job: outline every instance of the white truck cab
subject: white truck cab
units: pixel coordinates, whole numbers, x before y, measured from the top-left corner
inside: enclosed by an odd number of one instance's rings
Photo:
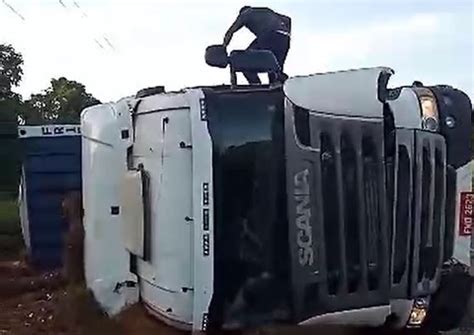
[[[190,88],[177,92],[166,92],[162,87],[141,91],[136,96],[89,108],[82,113],[84,222],[87,284],[105,310],[111,315],[140,300],[154,316],[178,328],[197,331],[254,327],[276,322],[294,324],[331,323],[378,326],[388,323],[396,327],[418,326],[423,322],[431,298],[439,290],[445,264],[452,262],[468,265],[470,237],[458,229],[460,193],[469,191],[465,152],[455,149],[460,145],[469,145],[470,129],[466,135],[464,120],[470,100],[459,91],[445,87],[430,88],[409,86],[396,89],[386,88],[393,70],[382,67],[292,77],[284,83],[255,86],[238,85]],[[446,109],[443,97],[451,99],[451,109]]]

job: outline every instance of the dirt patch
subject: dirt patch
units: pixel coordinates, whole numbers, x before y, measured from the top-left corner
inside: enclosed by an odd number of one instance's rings
[[[178,335],[183,333],[167,326],[150,317],[139,303],[112,319],[103,313],[84,284],[83,271],[83,238],[81,197],[79,192],[71,192],[65,199],[62,204],[64,214],[68,222],[68,233],[65,240],[66,247],[63,255],[64,268],[59,271],[50,271],[46,272],[38,271],[28,266],[26,255],[14,256],[14,260],[9,260],[11,253],[6,253],[5,244],[0,243],[0,335],[10,334],[15,335],[29,334],[86,335],[104,334],[123,335],[133,334],[148,335]]]
[[[7,299],[16,297],[29,292],[52,291],[64,285],[64,282],[58,272],[52,271],[54,272],[37,273],[22,265],[17,266],[15,261],[13,266],[5,266],[5,263],[0,263],[0,272],[2,272],[2,277],[0,277],[0,299]]]
[[[185,333],[165,325],[147,314],[141,304],[134,305],[113,319],[108,318],[101,310],[88,291],[82,285],[66,285],[59,272],[39,272],[29,267],[22,261],[0,262],[0,335],[17,335],[44,334],[67,335],[130,335],[134,334],[145,335],[181,335]],[[352,335],[386,334],[401,335],[429,335],[420,331],[389,332],[379,329],[350,329],[343,327],[271,327],[263,329],[245,332],[244,335],[300,335],[319,334]]]
[[[118,316],[117,321],[122,327],[123,334],[137,334],[152,335],[156,334],[177,335],[182,335],[187,333],[179,331],[164,324],[158,321],[147,313],[144,308],[141,304],[137,304]]]
[[[25,263],[18,261],[5,261],[0,263],[0,335],[42,334],[77,335],[111,334],[116,335],[140,334],[149,335],[178,335],[183,333],[162,324],[150,317],[140,305],[134,306],[113,319],[108,318],[100,309],[88,291],[80,285],[66,285],[59,272],[38,272],[28,267]]]

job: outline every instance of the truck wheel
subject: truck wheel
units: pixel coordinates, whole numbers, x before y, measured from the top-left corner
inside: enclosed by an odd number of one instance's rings
[[[426,327],[433,332],[442,331],[448,331],[459,327],[468,310],[468,306],[473,289],[474,282],[474,278],[470,276],[468,272],[460,269],[459,267],[454,267],[452,271],[442,277],[439,289],[433,296],[430,305],[425,323]]]

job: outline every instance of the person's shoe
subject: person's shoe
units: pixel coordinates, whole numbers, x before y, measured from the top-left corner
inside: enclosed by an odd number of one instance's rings
[[[279,77],[279,81],[283,83],[284,82],[290,77],[286,74],[285,73],[281,73]]]
[[[288,75],[287,75],[284,73],[275,73],[277,74],[273,74],[271,77],[270,83],[272,84],[283,83],[288,79]]]

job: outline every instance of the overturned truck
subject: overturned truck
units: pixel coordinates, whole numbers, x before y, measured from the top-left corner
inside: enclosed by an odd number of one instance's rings
[[[456,301],[454,310],[443,296],[457,294],[464,298],[471,284],[468,273],[470,238],[469,222],[460,225],[460,200],[471,196],[470,148],[471,104],[466,94],[447,86],[409,86],[390,89],[387,84],[393,72],[388,68],[371,68],[294,77],[285,82],[254,86],[238,85],[234,79],[238,63],[234,64],[232,85],[190,88],[177,92],[166,92],[162,86],[140,91],[136,96],[86,109],[82,114],[85,247],[85,272],[88,286],[104,309],[112,315],[139,299],[154,316],[176,327],[198,331],[255,327],[271,323],[298,324],[333,323],[375,326],[416,327],[426,322],[439,329],[455,327],[467,305],[467,301]],[[452,286],[451,276],[459,281]]]

